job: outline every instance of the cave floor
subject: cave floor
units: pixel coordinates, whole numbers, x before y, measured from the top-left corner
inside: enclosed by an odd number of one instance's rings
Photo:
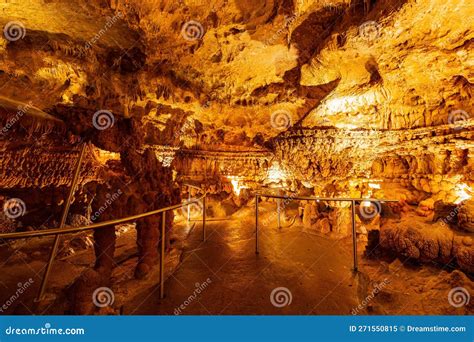
[[[260,255],[255,255],[255,229],[251,210],[247,213],[241,213],[229,220],[212,220],[207,223],[207,241],[202,243],[202,225],[198,223],[188,239],[188,245],[182,257],[182,263],[165,284],[165,298],[161,301],[158,296],[159,288],[141,294],[125,306],[125,314],[300,314],[349,314],[352,308],[357,305],[357,278],[351,270],[352,264],[352,255],[349,242],[342,240],[336,241],[302,232],[297,226],[284,227],[280,231],[275,227],[261,225]],[[292,298],[291,304],[281,307],[273,306],[270,297],[272,290],[279,287],[287,288]],[[201,290],[195,291],[202,283]]]
[[[304,315],[395,314],[474,314],[472,303],[457,309],[448,303],[449,290],[456,286],[471,288],[474,284],[464,273],[441,268],[436,265],[414,265],[406,260],[395,258],[371,260],[363,256],[365,245],[364,241],[358,241],[359,273],[352,272],[352,243],[350,238],[335,240],[323,236],[304,232],[298,219],[293,225],[285,220],[281,231],[276,226],[276,220],[266,225],[275,209],[271,203],[261,204],[260,255],[255,255],[254,211],[250,208],[242,209],[229,219],[211,220],[207,223],[207,241],[202,243],[202,226],[198,221],[187,240],[180,266],[165,282],[165,299],[159,300],[159,286],[144,291],[126,303],[122,310],[123,314],[142,315],[156,314],[161,315]],[[275,288],[286,288],[291,297],[291,303],[280,307],[272,304],[271,295]],[[289,297],[281,296],[282,301]]]

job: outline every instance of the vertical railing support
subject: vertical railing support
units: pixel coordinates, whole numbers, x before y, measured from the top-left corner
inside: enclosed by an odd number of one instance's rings
[[[187,221],[189,224],[190,220],[190,205],[188,204],[187,209]],[[188,203],[192,200],[191,199],[191,189],[192,188],[188,187]]]
[[[277,201],[277,210],[278,218],[277,216],[278,224],[278,228],[281,229],[281,199],[278,198]]]
[[[255,226],[256,232],[255,230],[256,238],[256,248],[255,253],[258,254],[259,254],[259,228],[258,221],[259,203],[258,205],[259,199],[259,197],[260,196],[256,195],[255,200]]]
[[[203,241],[206,241],[206,195],[204,195],[203,200],[203,214],[202,221],[203,219],[202,235]]]
[[[76,189],[79,180],[80,172],[86,149],[87,143],[83,142],[76,165],[75,172],[73,176],[72,182],[62,215],[59,228],[64,228],[68,215],[72,199]],[[45,292],[48,280],[52,267],[59,246],[60,236],[58,233],[55,237],[54,242],[52,248],[50,252],[49,258],[39,291],[36,300],[38,302],[42,300]]]
[[[356,205],[356,201],[352,200],[354,201],[351,201],[352,221],[352,228],[353,248],[353,257],[354,269],[353,267],[354,272],[358,272],[358,265],[357,248],[357,244],[356,225],[355,213]]]
[[[164,288],[165,258],[166,236],[166,212],[163,212],[162,215],[161,236],[161,243],[160,264],[160,299],[164,299]]]

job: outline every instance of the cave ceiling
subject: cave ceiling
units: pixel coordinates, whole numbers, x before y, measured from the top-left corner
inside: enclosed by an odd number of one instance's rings
[[[211,0],[207,1],[121,0],[2,0],[0,22],[4,30],[0,45],[1,95],[12,100],[24,102],[61,119],[76,130],[98,110],[109,110],[117,121],[126,118],[136,118],[157,134],[182,130],[188,121],[208,138],[201,140],[210,147],[218,141],[222,145],[259,148],[267,140],[292,127],[330,127],[340,129],[407,129],[448,124],[453,111],[464,120],[472,113],[474,15],[472,0],[376,1],[321,0]],[[167,138],[157,139],[162,144],[171,144],[175,135],[169,133]]]

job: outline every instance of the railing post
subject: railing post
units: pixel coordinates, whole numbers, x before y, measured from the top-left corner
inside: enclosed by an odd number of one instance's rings
[[[188,204],[187,209],[187,221],[189,224],[190,220],[190,205]],[[191,189],[192,188],[188,187],[188,203],[192,200],[191,199]]]
[[[357,244],[356,227],[355,210],[356,206],[356,202],[353,200],[351,201],[352,219],[352,227],[353,247],[353,256],[354,268],[354,272],[358,272],[358,265],[357,248]]]
[[[204,195],[203,200],[203,224],[203,232],[202,230],[203,237],[202,235],[203,241],[206,241],[206,196],[208,195]]]
[[[76,165],[75,171],[72,182],[62,215],[59,228],[64,228],[66,222],[70,207],[71,202],[77,186],[79,180],[80,172],[86,149],[87,143],[83,142]],[[39,291],[36,300],[38,302],[42,300],[46,289],[47,283],[57,251],[59,244],[60,235],[58,233],[55,237],[54,242],[52,248],[50,252],[49,258]]]
[[[161,243],[160,264],[160,299],[164,299],[164,288],[165,258],[166,236],[166,212],[163,212],[162,215],[161,239]]]
[[[281,207],[280,202],[281,204],[281,200],[279,197],[277,200],[277,205],[278,221],[278,228],[281,229]]]
[[[259,196],[257,195],[256,194],[255,201],[255,225],[256,233],[255,231],[256,237],[256,254],[259,254],[259,234],[258,217],[258,211],[259,206],[258,204],[259,200]]]

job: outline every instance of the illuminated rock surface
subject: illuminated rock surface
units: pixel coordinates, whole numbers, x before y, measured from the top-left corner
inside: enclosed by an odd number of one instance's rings
[[[437,287],[438,280],[472,289],[474,266],[474,206],[472,197],[474,186],[474,48],[474,7],[471,0],[309,0],[212,0],[208,1],[186,0],[22,0],[1,3],[0,24],[4,31],[0,41],[0,199],[4,209],[0,232],[32,231],[58,227],[82,143],[88,144],[66,224],[72,226],[121,218],[178,203],[188,197],[186,182],[207,189],[208,217],[222,220],[233,215],[248,215],[241,221],[253,225],[254,192],[280,189],[281,193],[311,196],[392,199],[399,203],[377,203],[379,211],[368,219],[363,213],[370,208],[358,202],[356,219],[360,259],[366,247],[375,247],[376,260],[366,259],[361,293],[330,313],[349,313],[347,309],[370,292],[370,279],[382,280],[380,272],[370,269],[386,262],[387,255],[444,269],[441,277],[429,266],[417,273],[445,297],[446,286]],[[58,257],[95,252],[97,257],[68,264],[72,276],[54,280],[49,292],[58,302],[68,297],[64,312],[91,313],[98,311],[89,301],[95,289],[108,285],[117,291],[117,301],[126,306],[127,291],[139,295],[141,285],[157,274],[161,215],[135,221],[138,236],[126,241],[138,257],[125,262],[132,286],[117,280],[117,255],[130,255],[121,251],[120,234],[112,228],[65,238]],[[281,203],[285,222],[294,224],[293,234],[344,242],[349,249],[352,230],[349,203],[294,201]],[[169,272],[177,266],[179,255],[186,252],[186,235],[172,230],[174,216],[182,218],[186,208],[166,215],[166,230],[184,244],[178,253],[168,235],[166,251],[173,256]],[[5,257],[14,249],[13,261],[30,265],[40,273],[42,264],[19,252],[14,241],[0,246]],[[379,297],[388,301],[374,312],[395,313],[389,301],[405,306],[396,293]],[[414,306],[413,313],[447,313],[440,302],[431,307]],[[2,282],[12,286],[23,276],[21,272]],[[202,202],[192,206],[193,213],[202,213]],[[23,242],[33,252],[37,242]],[[276,199],[265,200],[264,205],[275,205]],[[232,250],[226,237],[220,243]],[[191,189],[190,197],[199,196],[199,191]],[[230,238],[239,234],[233,225]],[[248,313],[245,308],[230,313]],[[391,259],[388,268],[398,262]],[[404,283],[398,279],[392,285]]]

